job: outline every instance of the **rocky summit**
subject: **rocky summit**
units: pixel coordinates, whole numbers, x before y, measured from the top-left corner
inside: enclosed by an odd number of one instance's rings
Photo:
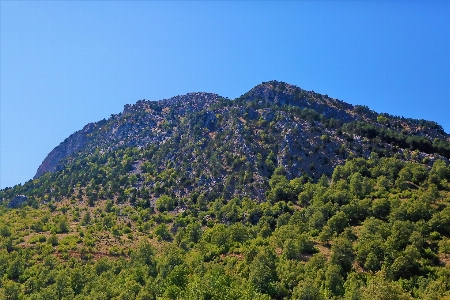
[[[282,82],[272,81],[259,84],[240,97],[233,100],[210,93],[192,93],[158,101],[139,100],[133,105],[125,105],[123,112],[111,115],[109,119],[89,124],[66,139],[47,156],[37,171],[35,179],[48,172],[62,172],[78,168],[87,170],[88,166],[81,163],[91,157],[120,156],[128,160],[121,176],[133,174],[138,178],[132,185],[137,189],[147,189],[152,196],[168,193],[182,198],[194,192],[204,195],[208,198],[223,197],[227,199],[237,195],[252,197],[262,201],[271,176],[276,168],[281,168],[288,179],[300,177],[307,181],[317,181],[322,175],[331,176],[333,169],[350,157],[395,156],[404,160],[415,160],[430,165],[437,159],[449,160],[450,156],[450,137],[439,125],[431,121],[410,119],[377,113],[364,106],[354,106],[337,99]],[[92,178],[105,185],[108,180],[107,175],[97,170]]]

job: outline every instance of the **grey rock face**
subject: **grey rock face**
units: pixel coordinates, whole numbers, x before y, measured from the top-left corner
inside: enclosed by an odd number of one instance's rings
[[[57,170],[59,162],[64,158],[69,156],[76,152],[80,151],[85,146],[89,139],[89,135],[94,129],[96,127],[94,123],[90,123],[85,125],[83,129],[76,132],[71,135],[64,141],[58,146],[51,151],[42,163],[38,169],[34,178],[34,179],[38,178],[48,171],[53,172]]]
[[[283,167],[289,180],[306,174],[316,181],[322,173],[329,177],[337,165],[343,164],[348,157],[369,157],[372,151],[400,155],[403,149],[389,143],[375,141],[342,130],[343,124],[355,121],[363,121],[374,126],[389,128],[401,134],[403,129],[412,134],[424,136],[429,139],[436,138],[450,142],[450,136],[432,127],[426,130],[417,123],[389,116],[389,127],[377,121],[378,114],[366,107],[349,105],[343,101],[277,81],[270,81],[259,85],[233,101],[211,93],[191,93],[157,101],[141,100],[132,105],[125,105],[122,113],[112,115],[109,119],[89,124],[69,137],[49,154],[37,171],[35,179],[46,173],[61,170],[78,156],[87,156],[97,151],[104,153],[123,147],[133,147],[145,149],[152,145],[152,156],[133,163],[133,174],[139,174],[139,166],[147,159],[161,172],[169,165],[175,169],[177,174],[183,174],[179,179],[179,187],[173,187],[171,191],[178,197],[185,197],[194,189],[200,193],[227,193],[226,198],[234,195],[249,196],[264,199],[264,191],[268,185],[268,180],[275,167]],[[271,152],[275,157],[274,166],[270,167],[265,160]],[[156,182],[147,182],[149,189],[155,188]],[[135,185],[141,188],[142,180]],[[158,182],[160,187],[165,182]]]
[[[7,206],[10,208],[17,208],[21,206],[22,204],[28,200],[28,197],[24,195],[16,195],[8,204]]]
[[[174,131],[168,128],[158,129],[158,125],[172,117],[167,115],[165,108],[171,108],[176,107],[177,111],[177,116],[183,116],[189,113],[196,112],[207,108],[216,102],[221,96],[211,93],[189,93],[187,94],[157,101],[140,100],[134,105],[125,104],[123,112],[116,115],[112,115],[109,121],[92,123],[87,124],[83,129],[76,132],[71,135],[58,146],[53,149],[44,160],[38,169],[34,178],[35,180],[47,172],[54,172],[62,168],[61,163],[64,159],[79,152],[88,151],[98,146],[104,149],[113,149],[120,146],[144,146],[148,144],[160,144],[172,136]],[[216,125],[217,119],[213,113],[205,114],[205,124],[212,129]],[[145,114],[140,123],[135,123],[133,115]],[[157,102],[158,110],[151,109]],[[104,126],[107,122],[112,126]]]

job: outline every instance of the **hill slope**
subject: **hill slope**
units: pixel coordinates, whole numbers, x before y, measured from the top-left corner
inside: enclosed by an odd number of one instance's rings
[[[99,153],[103,155],[128,147],[137,148],[136,155],[131,155],[127,171],[139,176],[143,174],[142,165],[151,166],[151,178],[142,176],[135,184],[136,188],[146,187],[157,194],[168,193],[181,197],[187,196],[194,191],[208,194],[211,198],[222,197],[229,199],[234,195],[245,195],[264,200],[264,191],[268,186],[268,180],[277,166],[283,167],[289,179],[304,176],[316,181],[323,174],[330,176],[335,166],[343,164],[347,157],[368,157],[373,152],[381,156],[391,156],[395,154],[405,159],[411,159],[410,151],[414,151],[414,158],[419,161],[427,160],[430,165],[437,158],[450,157],[450,138],[439,125],[433,122],[400,118],[374,112],[366,107],[349,105],[344,102],[281,82],[271,81],[257,86],[237,99],[231,100],[209,93],[193,93],[158,101],[139,101],[133,105],[126,105],[123,112],[108,119],[86,125],[83,129],[73,134],[51,152],[38,169],[35,178],[42,176],[44,172],[62,170],[75,159]],[[172,174],[170,182],[158,179],[158,175],[164,172]]]
[[[209,93],[194,93],[159,101],[140,101],[108,119],[88,125],[68,138],[51,152],[39,169],[35,179],[0,191],[0,298],[5,299],[310,299],[450,299],[450,193],[449,136],[434,122],[407,119],[376,113],[366,107],[355,106],[283,83],[273,81],[259,85],[237,99],[231,100]]]

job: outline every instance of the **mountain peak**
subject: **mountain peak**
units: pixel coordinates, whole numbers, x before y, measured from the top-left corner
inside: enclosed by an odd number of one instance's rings
[[[450,138],[433,122],[404,119],[378,114],[363,106],[353,106],[342,101],[285,83],[273,80],[259,84],[237,99],[227,100],[215,93],[195,92],[157,101],[141,100],[132,105],[125,105],[123,112],[102,121],[91,124],[73,134],[51,152],[39,168],[35,178],[49,171],[53,172],[70,167],[72,161],[89,158],[95,153],[115,153],[124,149],[138,149],[136,153],[143,152],[142,156],[136,155],[127,167],[137,174],[143,173],[139,166],[146,161],[152,166],[153,179],[139,182],[138,187],[147,187],[159,195],[163,191],[182,197],[192,192],[217,194],[225,199],[237,195],[247,195],[261,200],[265,199],[263,191],[276,167],[282,167],[288,179],[303,176],[316,180],[323,174],[330,176],[336,166],[343,164],[348,157],[369,157],[373,151],[381,156],[397,155],[408,159],[411,150],[420,152],[414,157],[431,162],[437,158],[450,157]],[[169,185],[160,180],[160,173],[165,174],[171,169],[173,180]]]

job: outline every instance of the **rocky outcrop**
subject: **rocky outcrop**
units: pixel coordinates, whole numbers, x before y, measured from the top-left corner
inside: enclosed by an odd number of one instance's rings
[[[353,113],[355,107],[345,102],[316,93],[313,91],[308,91],[301,89],[296,86],[281,82],[275,81],[271,81],[258,85],[242,96],[242,97],[248,101],[255,101],[256,98],[259,101],[272,103],[278,106],[289,105],[298,107],[311,109],[323,115],[328,118],[333,118],[341,120],[344,122],[352,121],[358,118]]]
[[[21,207],[22,204],[28,200],[28,197],[24,195],[17,195],[7,204],[8,208],[17,208]]]
[[[124,106],[123,112],[116,115],[112,114],[110,119],[88,124],[81,130],[72,134],[58,146],[53,149],[44,160],[38,169],[34,178],[38,178],[47,172],[53,172],[62,167],[63,160],[79,152],[88,152],[95,148],[100,148],[106,150],[112,150],[118,147],[127,146],[144,146],[150,144],[159,144],[165,141],[173,135],[179,118],[205,109],[222,98],[218,94],[200,92],[198,93],[191,93],[157,101],[139,100],[136,104],[132,105],[128,104]],[[215,123],[215,115],[207,114],[206,122],[212,127]]]
[[[89,123],[81,130],[76,132],[71,135],[66,139],[58,146],[53,149],[44,160],[38,169],[34,178],[34,179],[38,178],[47,172],[51,172],[56,171],[61,160],[83,149],[89,139],[89,134],[93,131],[96,126],[96,123]]]

